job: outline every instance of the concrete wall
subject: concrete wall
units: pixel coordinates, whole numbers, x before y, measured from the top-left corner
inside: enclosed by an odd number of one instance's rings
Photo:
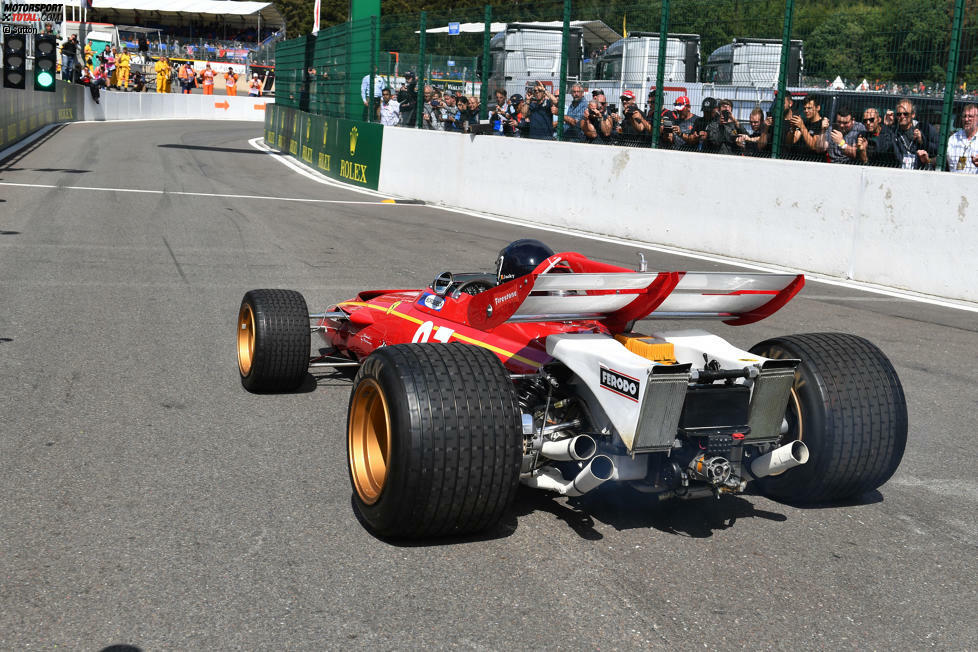
[[[86,89],[84,120],[164,119],[196,119],[264,121],[264,105],[274,103],[274,97],[227,96],[222,94],[207,96],[200,94],[183,95],[175,93],[159,94],[152,92],[137,93],[114,91],[102,91],[99,104],[94,103]]]
[[[379,191],[442,204],[591,232],[727,256],[959,300],[978,302],[978,177],[948,174],[769,160],[688,153],[536,141],[389,128],[384,133]]]

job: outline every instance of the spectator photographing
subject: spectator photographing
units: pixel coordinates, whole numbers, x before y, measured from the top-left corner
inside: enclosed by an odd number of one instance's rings
[[[861,124],[854,121],[851,114],[851,110],[847,107],[842,107],[837,110],[834,127],[829,136],[831,144],[828,148],[828,161],[834,163],[854,163],[858,161],[858,139],[861,134],[865,134],[865,127]]]
[[[396,97],[399,107],[402,125],[410,127],[414,127],[416,123],[417,110],[417,80],[415,74],[411,71],[404,72],[405,83],[398,89]]]
[[[553,140],[553,110],[555,106],[554,96],[548,91],[542,82],[537,82],[533,89],[533,95],[528,104],[529,122],[527,137],[534,139]]]
[[[238,76],[234,71],[232,67],[228,67],[228,70],[223,77],[225,82],[226,95],[231,96],[236,96]]]
[[[595,144],[608,144],[611,142],[612,128],[612,120],[602,108],[596,99],[592,99],[589,103],[586,115],[584,120],[581,124],[585,142]]]
[[[863,113],[862,122],[865,128],[865,132],[857,136],[857,159],[859,163],[877,166],[895,166],[891,153],[893,132],[891,126],[884,126],[883,121],[877,108],[869,107]]]
[[[650,142],[651,127],[636,104],[634,92],[626,90],[620,96],[622,118],[620,125],[618,143],[623,145],[634,146],[645,144]]]
[[[689,98],[684,95],[678,97],[674,103],[673,107],[676,117],[673,131],[674,131],[673,141],[675,149],[686,150],[694,150],[699,148],[699,137],[696,133],[694,126],[699,117],[691,111],[691,106]]]
[[[765,120],[764,112],[760,107],[756,107],[750,112],[749,121],[750,128],[747,132],[742,141],[743,145],[744,155],[755,157],[766,156],[768,143],[767,134],[767,126]]]
[[[817,96],[810,94],[805,97],[803,104],[804,116],[792,116],[791,124],[798,130],[799,138],[792,150],[793,157],[804,160],[824,161],[828,143],[827,135],[829,124],[827,118],[823,118],[820,113],[821,107]]]
[[[723,99],[718,102],[718,112],[715,120],[707,125],[707,142],[703,150],[721,154],[739,154],[743,153],[746,132],[733,115],[733,102],[728,99]]]
[[[78,51],[78,43],[76,34],[72,34],[62,45],[61,54],[62,80],[72,82],[73,78],[75,64]]]
[[[706,151],[708,134],[709,125],[716,120],[717,108],[717,100],[712,97],[705,97],[701,104],[702,115],[694,121],[693,130],[696,136],[697,148],[701,151]]]

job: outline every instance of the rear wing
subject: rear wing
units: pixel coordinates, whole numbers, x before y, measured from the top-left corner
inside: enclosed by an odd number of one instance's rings
[[[745,325],[761,320],[777,311],[802,289],[805,277],[799,274],[725,272],[638,272],[590,260],[577,253],[567,252],[552,256],[540,264],[533,272],[474,296],[469,304],[468,322],[477,328],[489,329],[506,322],[568,321],[590,319],[603,321],[613,333],[629,330],[632,322],[645,318],[680,319],[719,319],[730,325]]]

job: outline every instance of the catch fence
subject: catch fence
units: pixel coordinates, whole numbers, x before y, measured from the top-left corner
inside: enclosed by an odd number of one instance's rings
[[[931,169],[944,169],[949,135],[960,126],[962,108],[978,99],[978,28],[966,14],[964,0],[888,0],[870,5],[814,0],[662,0],[650,3],[567,0],[495,5],[410,14],[401,13],[343,24],[276,45],[276,102],[318,114],[377,122],[380,98],[371,92],[387,86],[402,107],[415,103],[421,110],[402,112],[412,126],[428,127],[431,116],[457,110],[431,103],[425,87],[467,96],[472,113],[464,128],[483,131],[498,125],[496,91],[505,93],[505,134],[751,156]],[[548,109],[543,97],[552,102],[550,126],[540,115]],[[460,121],[446,120],[446,128],[461,128]]]

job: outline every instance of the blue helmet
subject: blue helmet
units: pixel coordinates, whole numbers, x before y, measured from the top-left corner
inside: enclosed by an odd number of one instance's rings
[[[501,284],[513,279],[530,273],[542,262],[556,253],[549,247],[536,239],[520,239],[512,242],[501,250],[496,261],[497,273],[497,281]]]

